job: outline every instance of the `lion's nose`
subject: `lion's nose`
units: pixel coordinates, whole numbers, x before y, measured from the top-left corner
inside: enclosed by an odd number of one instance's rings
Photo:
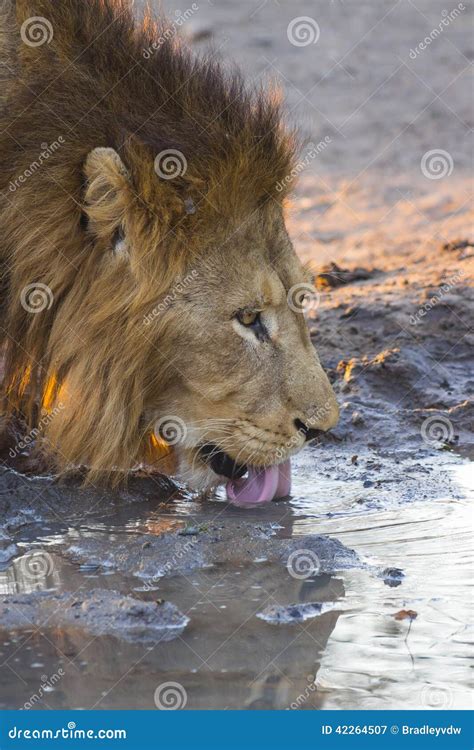
[[[323,430],[308,427],[304,422],[299,419],[295,419],[294,422],[296,429],[304,435],[305,442],[309,442],[309,441],[313,440],[323,434]]]

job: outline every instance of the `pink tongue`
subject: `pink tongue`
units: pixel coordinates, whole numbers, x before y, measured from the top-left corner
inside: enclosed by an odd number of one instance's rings
[[[262,469],[249,467],[248,474],[245,478],[236,479],[228,482],[226,486],[227,497],[228,501],[235,505],[242,506],[263,504],[269,502],[275,498],[283,497],[289,494],[291,486],[291,465],[289,459],[281,464]]]

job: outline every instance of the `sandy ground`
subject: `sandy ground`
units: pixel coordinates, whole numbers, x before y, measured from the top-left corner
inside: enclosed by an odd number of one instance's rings
[[[330,438],[296,459],[293,500],[245,513],[218,501],[196,502],[169,484],[140,478],[120,494],[89,491],[12,471],[11,463],[0,468],[0,592],[0,707],[18,707],[39,693],[40,675],[65,674],[39,699],[38,707],[152,708],[156,688],[170,680],[183,686],[187,708],[445,708],[470,706],[466,658],[472,603],[469,486],[472,482],[474,357],[473,315],[474,235],[472,221],[472,108],[469,77],[473,49],[471,4],[450,20],[451,7],[437,0],[358,2],[213,1],[200,3],[181,29],[199,52],[211,45],[222,57],[235,59],[255,82],[274,78],[285,91],[289,121],[299,125],[307,142],[302,151],[299,186],[289,210],[289,227],[297,252],[315,270],[317,292],[308,316],[313,339],[341,400],[341,422]],[[316,556],[321,567],[306,579],[288,575],[288,559],[302,550]],[[291,44],[287,26],[302,16],[316,43]],[[431,33],[433,39],[424,51],[418,47]],[[164,3],[173,19],[177,7]]]

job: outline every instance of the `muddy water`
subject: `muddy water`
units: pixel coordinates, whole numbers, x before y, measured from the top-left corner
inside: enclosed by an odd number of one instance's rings
[[[397,459],[390,472],[376,464],[377,482],[368,478],[371,459],[359,458],[342,483],[340,465],[351,465],[350,456],[321,454],[321,468],[315,473],[311,450],[296,460],[293,499],[252,511],[230,508],[220,500],[199,503],[179,494],[166,503],[149,500],[118,507],[113,514],[99,505],[83,522],[73,516],[70,522],[56,514],[21,525],[2,546],[13,556],[0,570],[0,593],[12,595],[67,592],[76,598],[91,590],[109,590],[150,602],[168,600],[190,619],[182,634],[167,641],[134,642],[118,634],[101,636],[58,620],[54,611],[44,620],[0,630],[0,707],[70,708],[154,708],[168,682],[179,683],[177,701],[186,700],[186,708],[369,708],[470,707],[468,651],[472,638],[472,510],[472,465],[444,453],[405,464]],[[175,535],[181,530],[192,541],[205,534],[204,558],[196,569],[173,570],[172,563],[163,577],[148,578],[124,557],[127,548],[146,540]],[[357,552],[358,563],[347,565],[335,558],[330,571],[296,579],[272,552],[273,545],[294,537],[303,551],[314,534],[331,536]],[[42,578],[25,577],[25,559],[34,549],[49,553],[52,563]],[[227,554],[206,563],[206,553],[221,543],[211,524],[232,532]],[[243,521],[265,540],[258,548],[243,538]],[[289,623],[274,622],[268,612],[289,613]],[[396,620],[395,613],[411,609],[411,617]]]

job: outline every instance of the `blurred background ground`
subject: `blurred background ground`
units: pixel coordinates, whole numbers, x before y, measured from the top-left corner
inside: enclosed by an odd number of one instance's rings
[[[469,226],[469,199],[472,192],[472,59],[474,52],[472,3],[448,6],[441,0],[381,0],[377,2],[341,1],[327,2],[260,0],[201,2],[182,28],[198,51],[212,46],[225,60],[235,59],[254,83],[274,80],[286,93],[288,120],[298,126],[304,138],[315,144],[329,137],[330,143],[303,167],[291,226],[296,247],[302,256],[319,262],[348,260],[380,262],[381,257],[400,253],[407,259],[422,246],[434,250],[457,233],[465,234]],[[453,163],[451,175],[429,180],[421,171],[420,163],[427,150],[447,150]],[[163,5],[172,19],[186,8],[166,1]],[[418,45],[436,29],[435,36],[423,52]],[[290,41],[287,27],[292,23],[297,44]],[[455,10],[457,14],[452,21],[445,14]],[[303,149],[302,163],[310,149]]]

